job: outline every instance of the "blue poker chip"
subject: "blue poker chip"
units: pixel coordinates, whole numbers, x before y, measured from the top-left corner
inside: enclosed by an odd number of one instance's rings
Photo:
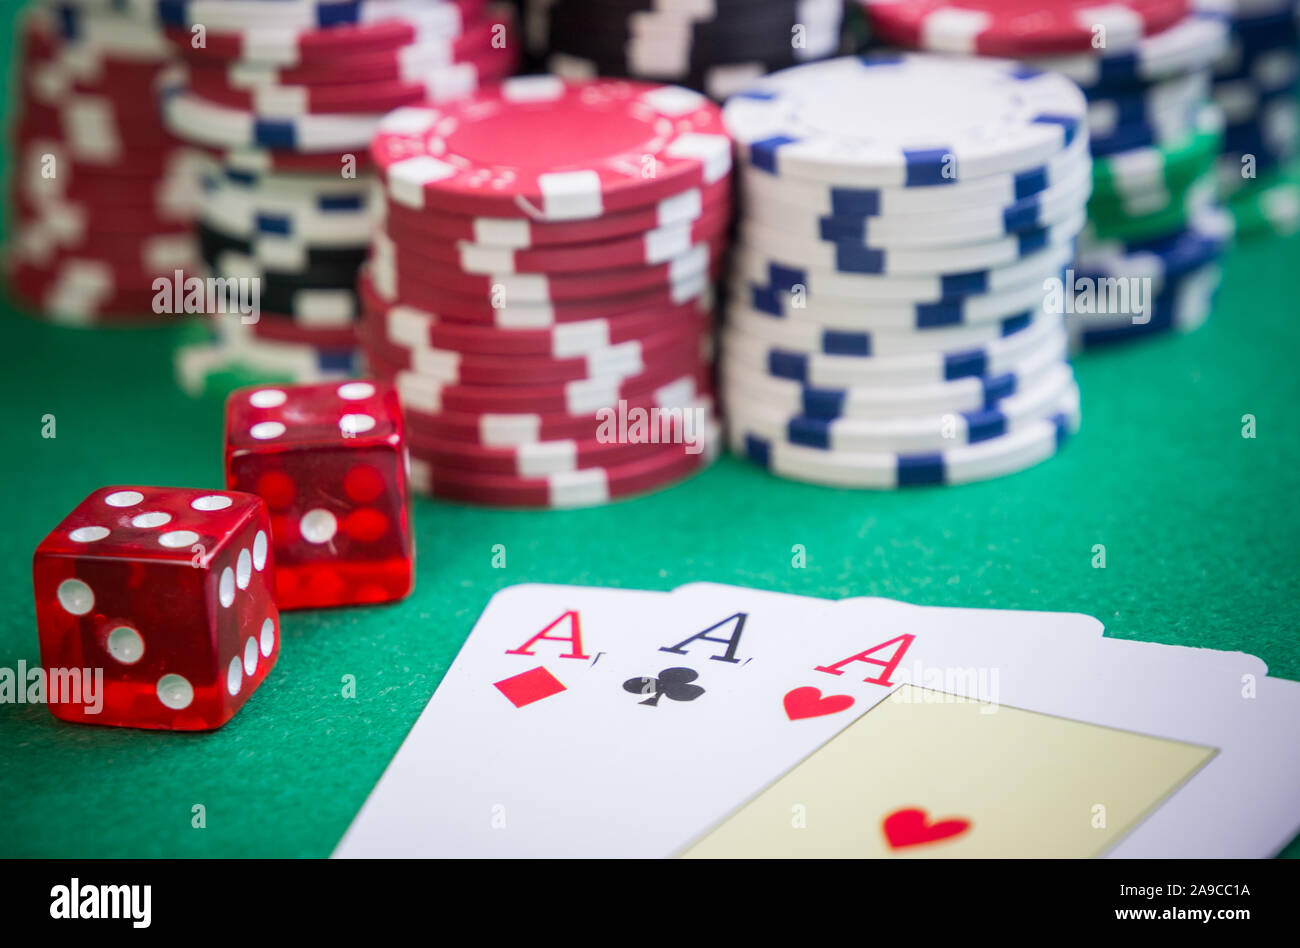
[[[1149,278],[1157,291],[1177,283],[1180,278],[1216,260],[1225,252],[1232,236],[1233,224],[1231,215],[1218,206],[1199,211],[1182,231],[1152,239],[1127,242],[1106,242],[1099,245],[1082,247],[1074,267],[1075,278],[1095,281],[1125,278]]]
[[[1163,31],[1143,37],[1136,46],[1118,51],[1092,51],[1080,54],[1033,58],[1027,62],[1038,68],[1055,70],[1070,78],[1086,91],[1099,88],[1140,88],[1150,83],[1183,75],[1192,70],[1207,68],[1227,50],[1229,37],[1229,22],[1223,15],[1211,12],[1197,12]]]
[[[1197,101],[1189,104],[1187,108],[1156,114],[1149,114],[1116,126],[1106,134],[1094,134],[1090,142],[1093,157],[1110,156],[1137,149],[1148,148],[1181,140],[1194,130],[1196,123],[1196,117],[1204,101]]]
[[[1080,426],[1080,409],[1077,388],[1063,396],[1058,404],[1042,417],[1029,419],[993,436],[932,451],[828,450],[748,431],[743,423],[730,423],[729,436],[732,450],[779,476],[828,486],[875,489],[962,484],[1003,476],[1025,470],[1055,455]],[[999,421],[991,420],[994,431]]]
[[[1183,276],[1163,289],[1153,300],[1147,312],[1137,319],[1131,315],[1113,316],[1068,316],[1066,322],[1075,349],[1091,349],[1195,330],[1207,320],[1220,284],[1221,269],[1215,261]]]
[[[1039,384],[1008,397],[988,408],[936,415],[883,418],[821,418],[804,415],[788,415],[742,398],[730,399],[733,427],[742,429],[753,442],[783,442],[820,451],[839,452],[894,452],[910,454],[943,451],[956,446],[976,444],[1005,436],[1024,425],[1051,416],[1067,398],[1077,400],[1077,388],[1071,368],[1064,363],[1046,375]]]
[[[1287,99],[1279,99],[1264,108],[1274,108],[1292,117],[1283,122],[1277,122],[1262,115],[1259,120],[1225,126],[1222,154],[1233,156],[1253,155],[1256,160],[1256,169],[1261,172],[1285,163],[1297,154],[1297,142],[1294,135],[1290,133],[1297,110],[1296,102]],[[1277,130],[1279,126],[1285,134],[1280,134]]]
[[[993,377],[1010,371],[1044,347],[1049,347],[1058,336],[1064,339],[1060,317],[1044,314],[1019,331],[1001,336],[991,342],[947,350],[936,348],[930,351],[888,356],[864,356],[859,354],[808,352],[799,347],[776,344],[733,330],[725,331],[721,340],[729,363],[746,366],[774,378],[784,379],[819,388],[846,386],[934,384],[975,377]]]
[[[1065,361],[1067,346],[1065,332],[1054,332],[1060,324],[1048,325],[1049,334],[1011,367],[994,374],[961,377],[948,381],[913,384],[886,383],[831,386],[816,386],[777,377],[724,349],[720,366],[720,378],[728,393],[741,393],[739,404],[751,399],[786,414],[825,418],[910,417],[987,409],[1000,401],[1036,385]]]

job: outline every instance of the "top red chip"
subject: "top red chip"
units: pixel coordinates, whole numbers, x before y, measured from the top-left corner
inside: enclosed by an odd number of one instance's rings
[[[1133,47],[1142,37],[1164,30],[1189,15],[1189,0],[860,0],[876,33],[884,40],[916,49],[963,54],[974,53],[1015,58],[1086,51],[1119,52]]]
[[[390,201],[401,206],[452,213],[552,221],[592,219],[608,213],[644,207],[675,193],[721,180],[730,173],[732,151],[718,107],[699,94],[680,87],[618,80],[567,81],[551,75],[514,78],[459,102],[398,109],[383,120],[370,147]]]

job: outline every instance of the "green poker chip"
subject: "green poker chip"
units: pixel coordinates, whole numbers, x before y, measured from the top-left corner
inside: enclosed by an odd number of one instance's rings
[[[1139,201],[1154,188],[1172,192],[1184,189],[1215,163],[1223,141],[1223,114],[1216,106],[1206,105],[1198,113],[1193,131],[1185,137],[1169,144],[1136,149],[1109,156],[1095,157],[1093,164],[1093,191],[1095,200]]]
[[[1268,235],[1289,235],[1300,232],[1300,164],[1294,164],[1256,181],[1230,198],[1227,205],[1235,220],[1238,236],[1253,237]]]
[[[1217,180],[1213,172],[1204,172],[1173,199],[1148,213],[1128,214],[1114,211],[1109,207],[1089,205],[1088,238],[1095,241],[1116,240],[1128,242],[1156,238],[1185,229],[1190,218],[1214,203],[1217,195]]]
[[[1128,220],[1160,214],[1176,214],[1192,199],[1191,191],[1206,188],[1204,182],[1212,176],[1211,168],[1204,168],[1199,176],[1180,183],[1153,187],[1140,194],[1118,197],[1093,194],[1088,203],[1089,219],[1103,226],[1123,226]]]

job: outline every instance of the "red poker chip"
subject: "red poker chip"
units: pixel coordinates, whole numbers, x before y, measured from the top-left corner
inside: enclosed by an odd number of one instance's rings
[[[426,406],[436,405],[438,411],[478,414],[488,413],[517,414],[535,413],[569,415],[592,414],[601,408],[660,387],[702,365],[703,360],[697,360],[697,366],[677,365],[670,369],[643,373],[639,375],[553,384],[521,385],[506,387],[491,387],[475,385],[441,385],[422,379],[400,366],[389,362],[371,348],[367,353],[367,360],[372,372],[387,381],[398,381],[399,390],[414,397],[408,400]]]
[[[291,316],[261,312],[256,322],[250,324],[251,335],[268,341],[309,345],[315,348],[333,350],[355,349],[358,344],[356,325],[333,327],[306,325]]]
[[[336,83],[331,85],[290,85],[233,87],[222,72],[211,69],[190,71],[189,87],[195,94],[223,106],[265,115],[294,114],[363,113],[384,112],[423,101],[431,95],[437,98],[454,98],[469,90],[504,78],[510,70],[505,60],[475,60],[439,67],[432,67],[417,79],[404,79],[369,82]]]
[[[390,306],[378,298],[364,275],[357,285],[366,320],[382,338],[410,345],[420,345],[472,355],[519,356],[562,358],[599,350],[631,340],[641,339],[665,328],[683,323],[711,322],[712,314],[708,299],[696,299],[678,306],[656,306],[615,316],[568,323],[555,327],[528,329],[470,325],[404,306]]]
[[[364,349],[386,363],[412,372],[439,384],[474,385],[504,387],[520,385],[555,385],[586,380],[609,379],[675,369],[688,369],[708,355],[709,327],[701,322],[693,326],[673,327],[639,340],[632,340],[613,348],[583,356],[560,359],[502,356],[466,356],[446,350],[405,346],[385,338],[368,325],[363,325],[358,335]]]
[[[223,81],[209,81],[192,74],[189,89],[210,102],[226,107],[266,116],[279,114],[269,101],[275,95],[292,95],[299,98],[300,112],[313,114],[382,112],[417,103],[424,98],[424,88],[412,83],[378,83],[372,89],[361,83],[327,87],[299,87],[291,93],[287,87],[248,89],[232,88]]]
[[[408,431],[406,441],[411,451],[437,469],[450,469],[474,473],[515,478],[535,478],[596,467],[622,466],[657,454],[664,449],[664,444],[651,441],[605,441],[593,439],[548,441],[509,446],[492,447],[433,437]],[[706,398],[686,408],[711,416],[711,401]]]
[[[183,268],[197,268],[199,261],[198,244],[189,228],[143,233],[100,232],[88,227],[77,233],[63,233],[60,228],[41,219],[18,219],[14,231],[14,243],[17,248],[30,246],[23,237],[37,231],[53,248],[52,256],[105,261],[132,269],[150,270],[156,265],[163,265],[170,272],[169,261],[174,260]],[[156,264],[148,264],[151,255]]]
[[[381,122],[370,148],[389,198],[397,204],[458,214],[553,220],[585,219],[650,205],[669,195],[720,180],[731,171],[731,145],[718,107],[701,95],[679,87],[610,79],[572,81],[553,76],[519,76],[460,101],[399,112]]]
[[[717,436],[712,434],[706,449],[692,454],[682,445],[671,444],[630,462],[602,467],[594,467],[537,478],[527,478],[460,470],[437,462],[436,457],[425,457],[418,448],[412,447],[412,484],[418,490],[447,499],[487,505],[532,508],[567,508],[597,505],[657,490],[686,477],[709,464],[715,456]]]
[[[600,435],[602,424],[606,424],[605,415],[592,412],[576,415],[548,413],[467,413],[442,410],[435,412],[425,410],[417,400],[408,397],[403,400],[403,412],[409,431],[434,439],[497,447],[561,440],[596,440]],[[702,368],[647,391],[631,395],[626,400],[627,410],[656,408],[677,409],[711,397],[712,390],[709,372]]]
[[[708,294],[711,288],[711,274],[695,280],[641,291],[583,300],[567,300],[544,304],[513,303],[495,307],[492,300],[456,292],[431,284],[408,283],[400,300],[385,300],[385,305],[401,304],[436,313],[443,318],[480,326],[542,328],[570,322],[609,317],[656,308],[686,305]],[[383,298],[376,287],[376,294]]]
[[[624,212],[583,220],[546,222],[517,218],[488,218],[417,211],[389,201],[384,202],[385,228],[395,239],[419,242],[464,240],[487,246],[500,246],[518,249],[567,244],[578,244],[623,237],[697,220],[712,211],[730,208],[730,179],[723,179],[700,188],[692,188],[669,196],[654,204]]]
[[[12,293],[29,308],[39,311],[52,321],[67,324],[84,324],[138,326],[145,323],[158,323],[164,320],[174,321],[176,317],[153,313],[153,303],[156,292],[149,287],[114,285],[102,293],[72,292],[72,288],[55,270],[12,262],[6,265],[7,275],[6,284]]]
[[[508,74],[517,67],[519,49],[510,8],[500,8],[494,17],[486,17],[467,25],[461,35],[453,38],[352,55],[343,55],[321,62],[286,66],[252,63],[245,61],[230,63],[204,59],[190,59],[191,77],[199,71],[216,71],[232,86],[287,85],[333,86],[352,83],[409,81],[441,66],[481,59]],[[506,42],[499,47],[492,44],[499,27],[505,31]]]
[[[128,242],[152,236],[189,234],[193,230],[189,220],[160,217],[150,209],[137,209],[129,213],[123,213],[120,207],[85,204],[55,196],[51,198],[35,198],[16,189],[13,201],[16,212],[15,219],[21,225],[44,226],[61,215],[75,217],[80,223],[78,229],[84,242],[98,241],[115,243]]]
[[[165,36],[184,57],[302,64],[327,62],[336,58],[392,50],[430,40],[421,17],[398,8],[390,19],[301,31],[255,27],[246,31],[206,30],[206,44],[202,47],[193,46],[190,30],[183,28],[165,29]],[[446,0],[438,6],[453,4],[460,8],[462,22],[466,24],[479,20],[487,0]],[[445,34],[434,32],[433,37],[440,38]]]
[[[48,192],[63,199],[126,215],[138,215],[180,221],[188,216],[182,206],[172,206],[168,198],[174,198],[166,183],[142,176],[129,178],[105,179],[82,175],[62,181]],[[29,187],[27,193],[39,201],[42,193]]]
[[[724,236],[730,224],[730,207],[724,206],[693,222],[675,225],[622,239],[579,244],[513,250],[466,243],[422,242],[388,231],[389,235],[405,250],[422,258],[472,274],[536,273],[558,273],[592,271],[657,265],[686,253],[699,244],[718,240]]]
[[[1118,52],[1134,46],[1141,37],[1162,31],[1189,15],[1189,0],[1041,0],[861,0],[874,33],[887,42],[912,48],[952,53],[970,53],[1017,58],[1095,50],[1094,43],[1104,36],[1106,52]]]
[[[621,295],[685,284],[705,275],[717,276],[724,250],[724,241],[697,243],[686,253],[667,262],[654,265],[556,274],[467,274],[458,267],[433,263],[401,244],[391,245],[394,259],[371,258],[372,276],[378,288],[391,287],[397,300],[415,303],[426,289],[436,288],[490,301],[503,298],[508,302],[551,303]]]
[[[141,101],[152,101],[156,92],[155,86],[160,76],[168,68],[169,62],[119,58],[106,54],[91,60],[93,68],[74,71],[71,77],[71,89],[78,94],[102,97],[126,109],[125,116],[129,121],[134,117],[138,120]]]
[[[142,260],[142,246],[129,244],[124,250],[99,248],[87,253],[62,252],[57,250],[46,259],[35,259],[15,253],[14,264],[34,277],[41,276],[51,281],[78,271],[97,274],[101,282],[123,292],[148,291],[152,295],[154,281],[160,277],[172,278],[178,268],[188,276],[202,275],[197,261],[188,268],[153,264],[147,260]]]
[[[53,58],[57,48],[57,41],[52,22],[47,11],[40,8],[30,8],[22,13],[19,34],[19,61],[29,66],[44,62]]]
[[[369,170],[372,166],[369,154],[364,148],[349,152],[309,153],[247,147],[223,149],[197,144],[187,144],[191,148],[225,168],[252,173],[285,172],[323,173],[338,174],[345,168],[353,168],[358,171]]]

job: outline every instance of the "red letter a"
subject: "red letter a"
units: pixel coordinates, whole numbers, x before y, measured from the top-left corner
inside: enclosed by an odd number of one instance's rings
[[[581,637],[580,620],[578,613],[572,610],[564,613],[516,649],[507,650],[505,654],[532,655],[531,647],[540,640],[569,643],[572,651],[559,657],[586,659],[590,656],[583,654]],[[568,619],[572,631],[566,636],[560,635],[554,636],[546,634]]]
[[[888,687],[892,684],[889,678],[903,658],[915,636],[911,634],[904,634],[859,653],[830,666],[817,666],[814,670],[837,675],[843,674],[843,667],[854,662],[864,662],[880,666],[884,669],[878,678],[865,678],[864,682]],[[892,646],[898,646],[887,661],[871,657],[874,653]]]

